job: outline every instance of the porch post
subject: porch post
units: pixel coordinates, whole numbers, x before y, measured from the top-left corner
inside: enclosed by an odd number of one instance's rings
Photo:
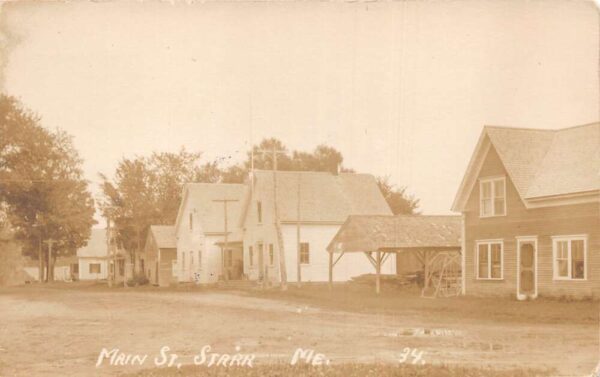
[[[329,282],[328,284],[330,292],[332,290],[333,280],[333,252],[329,251],[329,264],[328,262],[329,268]]]
[[[380,293],[380,284],[381,264],[381,251],[378,250],[376,253],[376,294],[379,295]]]
[[[426,250],[425,249],[423,253],[424,255],[424,290],[428,290],[427,289],[429,286],[429,252]]]

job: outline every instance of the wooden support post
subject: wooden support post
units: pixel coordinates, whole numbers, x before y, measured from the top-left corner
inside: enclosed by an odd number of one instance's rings
[[[376,253],[376,294],[379,295],[380,293],[380,284],[381,264],[381,251],[378,250]]]
[[[329,288],[330,292],[332,290],[333,282],[333,252],[329,252]]]
[[[39,262],[38,260],[39,272],[39,283],[42,283],[44,279],[44,263],[43,259],[42,242],[42,236],[41,231],[40,231],[38,243],[38,256]]]
[[[429,254],[428,250],[423,252],[424,256],[424,290],[428,290],[427,289],[429,286]]]

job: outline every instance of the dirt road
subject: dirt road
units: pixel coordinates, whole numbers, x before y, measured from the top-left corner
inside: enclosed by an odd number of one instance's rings
[[[65,376],[116,375],[154,366],[152,360],[163,346],[168,346],[186,365],[206,344],[218,353],[256,353],[255,363],[264,363],[278,359],[289,360],[298,347],[311,349],[324,354],[334,363],[350,360],[396,362],[406,347],[423,351],[422,360],[428,363],[447,363],[473,365],[489,364],[496,368],[525,367],[556,368],[558,375],[571,376],[589,374],[597,362],[598,327],[594,325],[543,325],[495,322],[488,319],[476,321],[429,313],[399,312],[395,315],[364,314],[322,309],[284,301],[249,297],[242,293],[211,291],[196,292],[123,290],[115,291],[25,287],[0,290],[0,376]],[[100,367],[95,366],[102,348],[109,350],[116,348],[127,354],[150,355],[143,366],[110,366],[106,359]]]

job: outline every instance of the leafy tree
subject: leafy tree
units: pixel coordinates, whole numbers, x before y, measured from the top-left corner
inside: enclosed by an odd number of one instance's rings
[[[123,159],[117,167],[113,181],[101,174],[103,197],[100,204],[102,215],[110,217],[117,230],[119,244],[130,254],[131,260],[135,260],[136,255],[141,249],[150,225],[173,224],[176,218],[181,199],[182,190],[185,183],[194,182],[217,182],[220,178],[221,174],[216,163],[207,163],[203,165],[198,165],[202,154],[188,152],[183,148],[177,153],[153,153],[148,157],[135,157],[131,159]]]
[[[0,94],[0,198],[8,223],[14,228],[16,237],[23,243],[23,253],[34,258],[39,258],[40,239],[53,239],[57,241],[53,248],[52,258],[43,264],[48,270],[48,278],[53,280],[53,267],[56,256],[73,255],[79,247],[84,246],[89,238],[93,224],[94,204],[81,168],[82,161],[74,148],[71,136],[60,130],[50,131],[40,126],[40,118],[29,110],[25,109],[15,98]]]
[[[377,183],[382,193],[394,215],[405,214],[418,214],[417,209],[419,205],[419,199],[413,198],[415,197],[406,193],[406,187],[397,187],[389,182],[389,176],[377,177]]]

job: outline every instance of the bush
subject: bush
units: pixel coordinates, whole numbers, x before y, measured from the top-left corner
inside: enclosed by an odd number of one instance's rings
[[[127,285],[130,286],[136,286],[147,285],[149,282],[148,278],[143,274],[137,274],[137,275],[127,281]]]

